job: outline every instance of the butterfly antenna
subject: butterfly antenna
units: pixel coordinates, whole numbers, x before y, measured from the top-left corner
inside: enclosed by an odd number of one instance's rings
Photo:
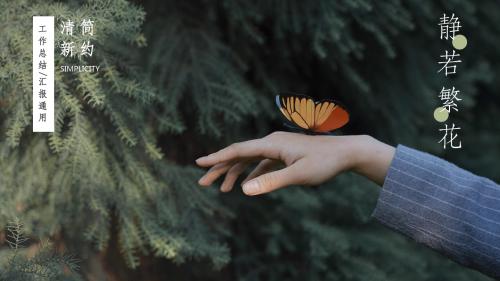
[[[283,125],[288,128],[291,129],[298,129],[296,127],[284,122]]]

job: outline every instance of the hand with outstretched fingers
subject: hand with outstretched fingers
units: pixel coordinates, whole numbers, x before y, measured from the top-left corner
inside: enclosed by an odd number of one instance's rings
[[[382,186],[386,174],[395,152],[395,148],[366,135],[334,136],[315,136],[284,132],[275,132],[265,137],[233,144],[209,155],[197,159],[196,162],[200,167],[211,167],[199,181],[201,186],[209,186],[220,177],[225,174],[225,178],[220,188],[223,192],[231,191],[238,177],[254,162],[259,162],[253,170],[242,182],[243,192],[248,195],[264,194],[289,185],[318,185],[345,171],[352,170],[366,177]]]

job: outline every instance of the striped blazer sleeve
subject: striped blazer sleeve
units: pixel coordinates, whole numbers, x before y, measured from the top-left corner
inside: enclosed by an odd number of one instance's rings
[[[463,265],[477,270],[496,279],[500,279],[500,185],[486,178],[475,175],[453,164],[435,156],[399,144],[397,148],[384,182],[373,216],[382,223],[443,254],[453,260]]]

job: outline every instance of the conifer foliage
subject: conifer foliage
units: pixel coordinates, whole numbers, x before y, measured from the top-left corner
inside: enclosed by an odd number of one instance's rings
[[[70,1],[66,3],[47,1],[1,1],[0,13],[7,22],[1,27],[4,39],[0,44],[2,69],[1,78],[2,123],[0,196],[2,201],[2,220],[5,224],[16,210],[29,231],[43,236],[62,231],[75,239],[87,238],[101,250],[105,249],[111,237],[111,223],[116,224],[117,239],[127,264],[132,267],[138,266],[138,255],[149,253],[181,262],[187,257],[209,257],[216,266],[225,263],[228,257],[228,249],[216,239],[218,225],[206,218],[225,213],[206,192],[194,188],[199,171],[185,167],[163,158],[163,154],[156,144],[156,137],[162,126],[149,126],[149,120],[156,120],[151,108],[160,104],[166,98],[158,96],[158,92],[150,86],[128,54],[145,44],[141,29],[145,14],[141,8],[126,1]],[[56,131],[49,134],[31,134],[31,36],[31,19],[32,15],[55,15],[60,19],[80,20],[85,17],[92,17],[96,24],[96,49],[91,61],[72,61],[56,54],[56,66],[66,64],[101,64],[103,71],[96,73],[62,73],[56,70]]]
[[[7,225],[5,234],[6,238],[6,244],[9,246],[10,252],[1,264],[0,275],[0,280],[5,281],[33,281],[40,280],[47,281],[64,280],[68,281],[72,280],[76,281],[81,279],[77,272],[79,268],[78,261],[73,255],[56,253],[48,241],[40,244],[40,247],[32,257],[27,258],[21,250],[25,249],[29,239],[23,235],[23,225],[18,218],[14,218],[14,220]]]

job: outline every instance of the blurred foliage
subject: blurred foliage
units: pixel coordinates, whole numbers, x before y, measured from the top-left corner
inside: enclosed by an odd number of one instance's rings
[[[8,224],[4,233],[6,243],[9,247],[8,253],[4,250],[0,251],[0,280],[5,281],[54,281],[58,280],[65,281],[75,281],[82,280],[77,273],[79,267],[78,260],[71,255],[67,254],[60,254],[55,251],[48,241],[41,243],[39,247],[31,257],[27,257],[27,253],[22,252],[27,250],[26,245],[29,239],[23,235],[23,225],[18,218],[14,218],[14,220]]]
[[[96,245],[98,250],[105,250],[111,239],[117,240],[126,263],[131,267],[138,267],[140,255],[155,255],[181,262],[188,257],[209,257],[216,267],[228,261],[228,249],[217,236],[222,226],[215,223],[217,219],[230,214],[212,201],[213,195],[193,188],[200,172],[191,167],[183,167],[168,159],[163,159],[164,155],[156,144],[159,126],[148,120],[157,120],[150,108],[161,102],[158,92],[146,82],[141,69],[127,56],[130,51],[138,52],[139,46],[145,45],[141,29],[145,14],[141,7],[123,0],[58,2],[46,1],[1,1],[0,14],[7,22],[0,29],[4,39],[0,43],[0,98],[2,102],[1,113],[0,168],[2,172],[0,179],[0,223],[4,224],[14,216],[19,216],[26,226],[27,232],[41,237],[57,233],[63,233],[68,242],[78,246],[84,238]],[[61,56],[56,46],[56,65],[100,64],[103,70],[97,73],[62,73],[56,66],[56,130],[50,134],[31,134],[32,91],[31,86],[31,43],[32,15],[46,15],[57,15],[56,45],[63,40],[83,41],[80,33],[75,33],[72,38],[59,32],[59,24],[68,20],[78,23],[89,16],[94,21],[96,34],[92,39],[95,46],[94,55],[89,58]]]
[[[350,174],[343,175],[321,187],[293,187],[264,196],[248,198],[239,191],[218,195],[214,189],[199,189],[195,183],[201,171],[193,167],[193,159],[236,141],[259,137],[283,127],[273,104],[273,96],[278,92],[306,93],[317,98],[334,97],[346,105],[351,113],[351,121],[342,134],[368,134],[393,145],[400,143],[436,154],[476,173],[500,181],[494,161],[500,156],[500,126],[495,119],[499,114],[498,46],[499,20],[496,14],[500,4],[492,0],[477,3],[461,0],[446,1],[350,0],[335,1],[259,0],[127,1],[123,0],[55,1],[0,0],[0,12],[6,23],[0,27],[4,40],[0,42],[0,111],[1,123],[0,194],[2,222],[15,215],[22,216],[28,231],[41,235],[63,233],[67,243],[85,247],[95,243],[103,251],[117,238],[122,258],[133,268],[122,280],[158,280],[165,276],[188,280],[487,280],[481,274],[464,268],[382,227],[369,218],[377,197],[377,188],[366,180]],[[31,134],[31,36],[31,15],[52,13],[59,19],[93,17],[96,22],[96,56],[88,61],[70,61],[57,56],[56,65],[77,63],[100,64],[104,69],[97,74],[78,75],[65,73],[56,75],[56,132],[52,134]],[[446,79],[437,73],[439,56],[452,45],[439,39],[438,18],[445,12],[459,16],[470,45],[460,53],[463,61],[458,67],[458,75]],[[440,103],[438,94],[443,86],[454,86],[461,90],[460,112],[452,113],[451,120],[461,127],[462,150],[444,151],[437,142],[442,137],[431,114]],[[165,257],[188,267],[166,267],[162,258],[146,262],[141,257]],[[207,260],[217,267],[213,269],[202,266]],[[91,243],[79,244],[84,237]],[[118,266],[113,270],[128,271]]]

